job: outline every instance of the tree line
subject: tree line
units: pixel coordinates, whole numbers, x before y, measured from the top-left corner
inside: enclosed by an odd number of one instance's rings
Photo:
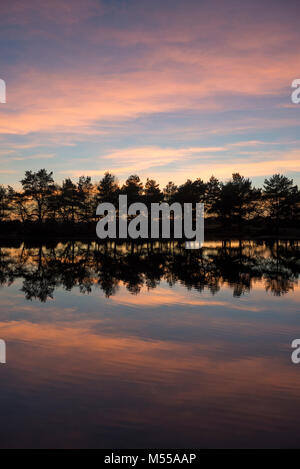
[[[94,184],[89,176],[82,176],[75,182],[68,178],[59,184],[54,181],[53,173],[43,169],[35,172],[27,170],[24,177],[20,182],[23,189],[19,191],[9,186],[0,185],[0,222],[16,221],[22,224],[40,224],[55,223],[74,224],[92,222],[96,221],[96,208],[99,203],[110,202],[117,206],[119,194],[125,194],[128,198],[128,204],[135,202],[144,202],[148,207],[152,203],[166,202],[170,204],[177,202],[181,204],[202,202],[205,206],[205,212],[207,219],[214,219],[224,226],[241,226],[246,223],[259,220],[271,227],[289,226],[296,227],[300,226],[300,193],[298,188],[290,178],[280,174],[275,174],[265,180],[262,188],[255,188],[250,179],[242,176],[238,173],[233,174],[230,180],[222,182],[213,176],[206,182],[199,178],[192,180],[188,179],[184,184],[178,186],[170,181],[162,190],[156,181],[148,178],[144,185],[138,175],[131,175],[123,185],[119,184],[115,176],[107,171],[104,176],[98,183]]]

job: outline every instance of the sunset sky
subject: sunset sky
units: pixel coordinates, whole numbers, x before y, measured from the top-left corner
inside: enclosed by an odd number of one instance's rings
[[[77,178],[82,175],[91,175],[96,182],[109,169],[123,182],[130,174],[138,173],[144,181],[148,177],[155,178],[163,185],[172,179],[177,184],[200,177],[206,180],[213,174],[224,181],[237,171],[253,180],[256,185],[262,184],[264,178],[276,172],[281,172],[292,177],[300,185],[300,106],[291,103],[292,81],[300,76],[300,4],[299,0],[279,1],[260,0],[247,3],[233,0],[44,0],[1,0],[0,58],[0,78],[7,82],[7,103],[0,106],[0,183],[16,185],[26,170],[52,169],[57,182],[67,177]]]

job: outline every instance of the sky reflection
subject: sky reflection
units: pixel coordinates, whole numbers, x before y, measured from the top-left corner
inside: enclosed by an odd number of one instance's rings
[[[77,285],[70,291],[58,284],[52,299],[42,303],[37,297],[27,302],[22,291],[22,278],[1,290],[0,313],[0,336],[7,342],[7,365],[0,367],[2,391],[0,405],[2,428],[1,432],[1,447],[101,447],[105,448],[152,447],[276,447],[299,446],[300,377],[297,366],[291,363],[291,340],[300,336],[299,309],[299,287],[296,282],[287,294],[279,296],[267,291],[263,280],[256,280],[244,295],[232,296],[232,287],[225,282],[213,296],[209,288],[188,290],[180,281],[171,287],[164,278],[153,290],[143,285],[137,295],[130,292],[127,285],[121,283],[113,296],[109,297],[97,287],[84,296]]]

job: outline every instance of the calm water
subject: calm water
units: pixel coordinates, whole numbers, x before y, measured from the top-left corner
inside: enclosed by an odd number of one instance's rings
[[[300,242],[267,242],[207,242],[202,252],[188,252],[176,245],[130,246],[105,246],[72,242],[42,246],[22,244],[0,248],[0,337],[7,343],[7,365],[0,365],[0,412],[1,418],[0,447],[8,447],[180,448],[227,447],[300,447],[300,367],[291,363],[291,341],[300,337],[300,290],[298,284],[300,269]]]

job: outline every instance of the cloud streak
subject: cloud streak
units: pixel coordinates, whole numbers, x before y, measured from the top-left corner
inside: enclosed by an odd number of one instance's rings
[[[0,36],[5,46],[2,60],[8,86],[8,103],[0,109],[0,138],[5,146],[20,147],[19,161],[31,160],[24,145],[31,145],[36,155],[50,155],[54,170],[67,173],[78,157],[102,154],[100,167],[91,167],[92,174],[98,175],[103,167],[102,162],[110,162],[116,174],[122,175],[133,168],[143,171],[153,168],[163,177],[165,171],[192,177],[195,170],[208,174],[208,164],[199,150],[191,155],[188,149],[207,148],[210,170],[221,177],[229,176],[238,159],[226,151],[222,163],[218,159],[218,150],[209,152],[208,148],[227,148],[229,143],[240,149],[240,137],[256,146],[265,145],[279,139],[295,139],[300,110],[290,106],[290,84],[299,72],[294,50],[300,36],[297,21],[299,7],[295,2],[290,9],[273,2],[258,2],[241,7],[237,1],[187,2],[167,1],[162,5],[154,0],[151,9],[147,1],[113,2],[86,1],[39,3],[35,0],[17,0],[3,6],[3,29]],[[261,175],[269,174],[271,163],[260,161],[256,168],[252,167],[253,154],[246,163],[241,152],[241,165],[234,169]],[[295,161],[284,156],[285,170],[298,172],[299,168]],[[138,149],[144,149],[147,160],[141,161]],[[74,146],[74,152],[65,152],[66,146]],[[202,159],[191,163],[191,156],[198,156]],[[180,165],[181,159],[186,162],[184,171]],[[276,167],[281,167],[275,154]],[[81,171],[80,164],[74,173]]]

